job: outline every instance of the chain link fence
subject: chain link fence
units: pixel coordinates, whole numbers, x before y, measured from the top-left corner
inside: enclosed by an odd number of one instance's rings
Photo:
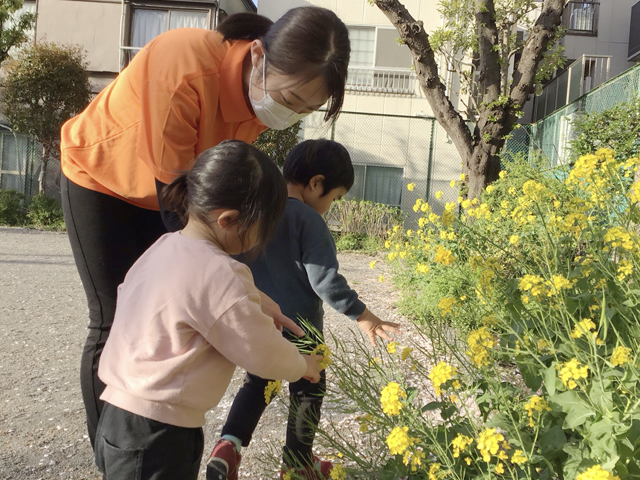
[[[346,111],[341,113],[336,122],[330,126],[323,121],[324,112],[316,112],[305,118],[300,134],[302,140],[322,138],[331,139],[343,144],[350,153],[355,169],[355,183],[346,198],[367,200],[401,208],[407,215],[407,226],[415,225],[419,216],[412,208],[418,198],[428,201],[436,214],[441,214],[447,201],[456,201],[459,192],[448,185],[452,180],[457,179],[462,171],[461,160],[452,142],[444,130],[433,117],[372,114]],[[412,183],[412,191],[406,187]]]
[[[0,189],[7,190],[15,190],[25,196],[26,202],[39,191],[39,181],[42,168],[42,148],[32,135],[19,134],[9,131],[2,131],[0,135]],[[59,168],[56,161],[50,161],[48,171],[45,191],[52,196],[59,197],[58,188],[55,181],[59,176],[56,172]]]
[[[575,138],[576,134],[573,124],[577,117],[584,112],[601,112],[610,108],[617,104],[630,102],[640,95],[640,64],[608,81],[569,104],[533,124],[524,126],[514,131],[507,142],[505,149],[506,156],[523,155],[529,159],[537,152],[541,152],[548,160],[551,166],[571,162],[570,142]]]

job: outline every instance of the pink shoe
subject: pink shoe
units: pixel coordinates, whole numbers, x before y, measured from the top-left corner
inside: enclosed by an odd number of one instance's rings
[[[235,444],[227,440],[221,439],[216,444],[211,454],[207,464],[206,480],[238,480],[238,469],[241,459],[240,453],[236,451]]]

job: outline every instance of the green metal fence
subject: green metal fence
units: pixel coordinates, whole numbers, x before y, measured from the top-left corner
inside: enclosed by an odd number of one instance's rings
[[[531,157],[536,151],[541,151],[548,160],[552,166],[565,163],[571,159],[570,144],[576,133],[572,122],[583,112],[600,112],[610,108],[617,104],[630,102],[640,95],[640,65],[637,65],[608,81],[569,104],[531,125],[525,125],[521,128],[514,131],[507,142],[505,150],[507,156],[522,155]]]
[[[26,199],[31,198],[38,190],[38,177],[41,161],[41,148],[34,138],[28,135],[14,133],[10,131],[0,132],[0,189],[8,190],[12,189],[24,194]]]

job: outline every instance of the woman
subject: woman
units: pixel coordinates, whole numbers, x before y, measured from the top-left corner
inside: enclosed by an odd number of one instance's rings
[[[127,68],[93,100],[84,112],[68,121],[61,130],[62,198],[66,224],[74,256],[87,297],[89,309],[89,332],[81,363],[81,384],[90,439],[93,446],[102,403],[99,398],[105,386],[97,377],[98,362],[112,324],[118,287],[128,270],[142,253],[163,234],[182,227],[176,216],[163,210],[158,200],[158,192],[182,171],[187,170],[197,154],[229,138],[252,143],[265,128],[284,129],[328,102],[325,120],[335,119],[342,105],[350,51],[347,27],[331,11],[314,6],[292,9],[276,22],[254,14],[239,14],[228,17],[215,32],[196,29],[173,30],[156,37],[138,53]],[[264,310],[281,325],[290,325],[266,295],[263,299]]]

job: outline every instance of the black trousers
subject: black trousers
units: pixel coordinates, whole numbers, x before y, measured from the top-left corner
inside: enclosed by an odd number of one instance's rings
[[[117,288],[134,262],[163,234],[167,232],[159,212],[137,207],[111,196],[90,190],[77,185],[62,176],[61,181],[62,204],[68,235],[76,265],[86,294],[89,312],[89,332],[82,356],[81,367],[81,388],[87,416],[88,431],[92,446],[94,445],[97,426],[103,403],[99,398],[105,387],[97,375],[99,359],[111,328],[116,306]]]
[[[322,403],[326,390],[326,378],[325,371],[321,371],[321,381],[315,384],[303,379],[289,384],[290,402],[286,435],[286,441],[283,453],[283,460],[288,465],[296,467],[311,464],[312,460],[312,448],[316,430],[320,420]],[[253,434],[266,407],[265,389],[270,380],[247,373],[242,386],[236,395],[225,424],[222,430],[222,435],[232,435],[240,439],[245,447],[249,445]],[[284,336],[291,337],[291,333]]]
[[[105,402],[103,407],[96,435],[95,452],[95,461],[105,480],[197,480],[204,444],[203,428],[186,428],[163,423],[137,415]]]

